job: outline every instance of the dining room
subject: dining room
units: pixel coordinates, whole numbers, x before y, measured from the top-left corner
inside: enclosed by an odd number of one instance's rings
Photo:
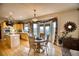
[[[77,3],[73,3],[69,4],[71,3],[64,4],[66,3],[60,4],[62,3],[45,3],[47,4],[41,3],[12,3],[14,4],[8,3],[0,3],[0,55],[3,56],[64,56],[64,55],[69,56],[74,55],[79,55],[79,54],[74,52],[75,51],[79,52],[78,51],[78,46],[77,46],[78,44],[73,45],[73,43],[72,42],[72,46],[71,48],[69,43],[73,41],[71,40],[66,42],[64,42],[66,38],[73,39],[73,38],[75,39],[79,39],[79,26],[78,28],[79,22],[78,24],[79,18],[79,4]],[[69,49],[63,48],[61,47],[65,46]],[[67,55],[66,55],[65,51],[65,49],[67,53],[68,51]],[[67,43],[68,42],[69,42],[68,45],[69,44],[67,47]],[[61,40],[64,39],[64,41]],[[74,42],[76,42],[75,40]],[[75,48],[72,48],[73,47]]]

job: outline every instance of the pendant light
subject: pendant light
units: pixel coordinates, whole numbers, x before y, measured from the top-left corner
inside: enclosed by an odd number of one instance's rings
[[[34,18],[31,20],[35,22],[39,20],[36,18],[36,9],[34,9]]]

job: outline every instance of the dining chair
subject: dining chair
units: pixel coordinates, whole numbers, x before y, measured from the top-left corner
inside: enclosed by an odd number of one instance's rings
[[[45,34],[44,33],[40,33],[40,38],[45,39]]]
[[[35,52],[37,48],[37,44],[35,42],[35,38],[33,37],[29,37],[29,45],[30,47],[28,55],[29,55],[32,49],[34,52],[34,56],[35,54]]]

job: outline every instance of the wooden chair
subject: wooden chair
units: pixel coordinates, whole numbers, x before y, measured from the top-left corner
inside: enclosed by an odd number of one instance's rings
[[[45,39],[45,34],[44,33],[40,33],[40,38]]]
[[[20,37],[23,41],[24,40],[28,41],[28,36],[29,38],[28,33],[20,33]]]
[[[34,50],[34,54],[35,56],[35,52],[37,48],[37,44],[35,42],[35,38],[33,37],[29,37],[29,45],[30,47],[28,55],[29,55],[32,49]]]

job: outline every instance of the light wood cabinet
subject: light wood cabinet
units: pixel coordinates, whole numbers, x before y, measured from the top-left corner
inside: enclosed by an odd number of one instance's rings
[[[20,46],[20,35],[18,34],[14,34],[16,35],[7,35],[6,38],[6,45],[11,48],[15,48]]]

